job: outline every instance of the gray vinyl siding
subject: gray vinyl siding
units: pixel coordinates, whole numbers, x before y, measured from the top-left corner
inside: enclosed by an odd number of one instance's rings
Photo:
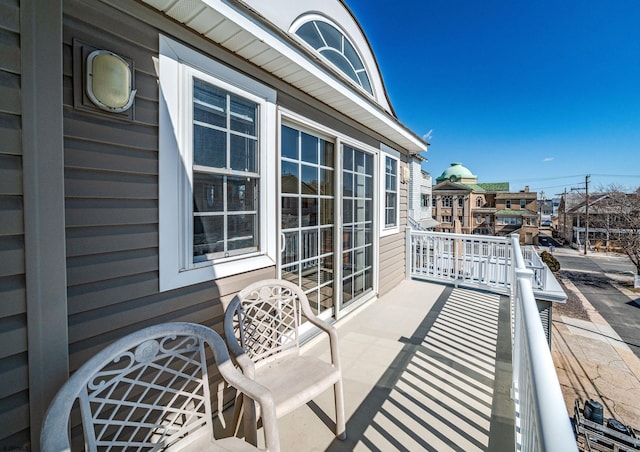
[[[159,292],[158,247],[158,82],[153,60],[158,57],[158,28],[102,4],[70,1],[65,7],[64,24],[64,96],[66,240],[67,263],[70,370],[74,370],[108,343],[128,333],[148,325],[171,321],[190,321],[205,324],[221,332],[224,307],[237,292],[251,282],[276,276],[274,267],[162,293]],[[127,56],[134,61],[136,94],[134,120],[123,120],[99,113],[88,112],[74,108],[73,51],[74,39]]]
[[[0,237],[0,383],[0,446],[19,446],[28,443],[29,427],[28,365],[27,346],[24,227],[21,125],[21,89],[20,13],[19,0],[0,0],[0,137]]]
[[[379,295],[383,295],[392,289],[404,279],[406,274],[406,263],[405,228],[407,224],[408,206],[408,183],[401,183],[399,195],[400,199],[400,229],[399,233],[382,237],[380,239],[379,262]],[[402,156],[401,168],[406,165],[406,157]]]

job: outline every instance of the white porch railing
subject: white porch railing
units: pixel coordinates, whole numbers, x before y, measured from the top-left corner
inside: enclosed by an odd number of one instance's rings
[[[510,289],[512,274],[511,267],[511,241],[505,237],[477,236],[473,235],[441,233],[407,229],[407,242],[410,248],[407,254],[407,264],[412,278],[446,281],[462,285],[490,290],[506,294],[510,293]]]
[[[538,312],[533,290],[534,270],[528,269],[526,264],[535,265],[533,255],[524,256],[517,235],[507,238],[413,231],[407,228],[407,268],[409,277],[443,281],[475,287],[510,295],[512,318],[513,397],[515,402],[516,442],[514,449],[520,451],[577,451],[577,447],[560,386]]]

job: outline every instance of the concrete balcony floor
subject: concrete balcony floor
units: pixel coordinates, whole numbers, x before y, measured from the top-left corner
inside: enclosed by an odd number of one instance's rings
[[[490,293],[418,281],[404,281],[396,288],[338,324],[343,373],[348,438],[343,442],[334,437],[334,404],[332,391],[328,391],[310,403],[279,420],[282,451],[359,450],[514,450],[514,407],[509,395],[512,372],[508,297]],[[306,346],[305,353],[321,355],[328,358],[328,346],[324,339]]]

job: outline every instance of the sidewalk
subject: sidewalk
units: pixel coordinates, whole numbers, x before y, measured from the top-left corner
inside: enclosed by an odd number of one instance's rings
[[[579,398],[583,402],[590,398],[602,403],[605,417],[613,417],[636,429],[640,429],[640,360],[620,338],[606,321],[595,309],[570,280],[561,279],[570,297],[576,297],[587,315],[588,320],[554,314],[552,336],[552,354],[569,413],[572,417],[575,400]]]

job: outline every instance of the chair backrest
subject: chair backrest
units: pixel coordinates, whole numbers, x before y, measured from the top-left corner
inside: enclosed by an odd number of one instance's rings
[[[94,356],[76,371],[56,395],[46,415],[41,441],[42,450],[69,450],[68,423],[70,413],[76,398],[79,402],[84,432],[85,448],[90,451],[102,450],[112,447],[118,449],[153,450],[181,447],[203,435],[213,436],[212,414],[205,344],[212,348],[217,365],[231,365],[226,347],[220,336],[203,325],[176,322],[148,327],[118,340]]]
[[[272,359],[283,353],[290,352],[298,352],[300,344],[299,331],[302,315],[312,316],[307,297],[299,287],[287,281],[271,279],[257,282],[248,286],[235,297],[229,305],[225,314],[225,333],[229,343],[231,334],[238,341],[243,350],[253,362],[257,363],[264,360]]]

